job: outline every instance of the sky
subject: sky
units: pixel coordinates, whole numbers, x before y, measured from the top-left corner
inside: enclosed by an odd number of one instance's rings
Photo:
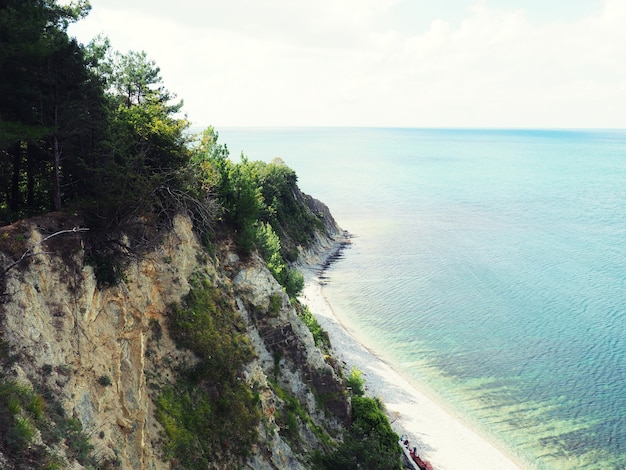
[[[90,15],[69,28],[69,33],[85,44],[100,32],[110,38],[113,48],[121,52],[144,51],[160,67],[165,87],[183,99],[187,117],[195,126],[343,126],[481,128],[626,128],[626,1],[618,0],[284,0],[93,0]]]

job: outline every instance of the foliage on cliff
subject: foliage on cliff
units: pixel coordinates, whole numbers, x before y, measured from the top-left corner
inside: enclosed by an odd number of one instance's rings
[[[353,423],[344,439],[344,443],[333,453],[323,457],[321,467],[327,469],[368,468],[396,470],[402,468],[401,455],[401,450],[398,443],[398,436],[391,428],[388,420],[383,410],[383,405],[379,400],[367,397],[361,397],[353,396],[352,404]]]
[[[102,37],[85,47],[67,35],[68,24],[85,16],[90,9],[87,0],[61,7],[56,0],[8,0],[0,3],[0,92],[4,98],[0,103],[0,219],[9,222],[54,210],[78,215],[90,233],[75,246],[84,252],[84,263],[92,265],[101,290],[123,282],[125,263],[158,246],[159,237],[170,228],[177,213],[188,216],[211,257],[219,241],[233,239],[244,261],[257,250],[292,301],[303,286],[303,276],[289,266],[298,256],[298,246],[306,246],[323,226],[321,215],[313,212],[297,187],[297,174],[279,159],[269,163],[231,160],[226,146],[218,142],[218,133],[210,127],[199,136],[191,136],[175,96],[163,87],[159,68],[142,52],[116,53]],[[260,415],[257,397],[242,378],[242,369],[253,357],[241,318],[236,314],[231,293],[201,275],[180,304],[170,306],[168,330],[180,348],[193,351],[199,362],[178,367],[176,379],[156,390],[156,415],[163,428],[163,456],[179,468],[204,468],[243,458],[256,439]],[[35,453],[35,436],[50,437],[71,449],[71,459],[95,467],[90,446],[77,420],[50,414],[58,408],[44,390],[25,389],[4,375],[0,380],[0,453],[29,469],[30,459],[50,457],[49,468],[63,468],[66,460]],[[340,447],[317,463],[330,469],[342,465],[386,466],[396,450],[378,402],[356,396],[352,398],[353,423]],[[292,434],[296,422],[312,423],[303,405],[285,392],[275,393],[286,405],[285,426]],[[6,269],[29,245],[5,230],[0,242]],[[318,345],[328,348],[328,339],[308,310],[299,307],[300,315],[311,330]],[[339,407],[348,402],[341,381],[330,391],[339,396],[331,403]],[[332,372],[308,371],[310,380],[326,386]],[[111,385],[111,377],[102,374],[97,382],[105,388]],[[314,426],[323,440],[331,439]],[[0,268],[0,281],[8,272]],[[115,461],[99,462],[114,467]],[[300,355],[298,345],[289,345]]]
[[[161,392],[157,400],[157,416],[166,431],[165,457],[176,460],[182,468],[208,468],[227,460],[231,454],[245,457],[256,438],[256,429],[260,419],[257,401],[241,376],[242,367],[252,359],[252,352],[246,337],[242,333],[246,328],[229,298],[206,279],[197,279],[181,305],[172,305],[169,320],[169,330],[179,347],[192,350],[200,360],[197,364],[180,370],[178,380]]]
[[[398,443],[399,437],[391,428],[387,417],[384,412],[384,405],[378,399],[364,396],[363,384],[364,380],[357,369],[353,369],[351,374],[347,381],[352,389],[351,405],[352,409],[352,423],[347,432],[342,443],[332,452],[325,455],[317,454],[314,461],[318,468],[328,470],[354,468],[370,468],[390,470],[396,470],[402,468],[401,456],[402,452]]]
[[[258,240],[267,247],[268,227],[281,238],[280,258],[271,261],[274,275],[293,294],[298,291],[300,281],[295,273],[286,268],[286,262],[297,259],[297,246],[307,243],[320,225],[319,217],[302,203],[295,172],[280,161],[269,163],[231,160],[226,146],[218,143],[218,134],[210,127],[198,138],[188,133],[188,123],[181,114],[182,102],[174,102],[175,95],[163,87],[159,67],[143,52],[130,51],[124,54],[114,51],[106,38],[99,37],[85,47],[67,35],[67,25],[85,16],[90,8],[87,1],[60,7],[55,0],[20,1],[10,0],[0,5],[0,50],[0,90],[7,99],[0,102],[0,188],[0,220],[11,221],[49,211],[66,209],[81,213],[91,229],[87,256],[100,275],[101,286],[115,284],[122,270],[120,258],[130,252],[137,253],[158,243],[159,227],[167,228],[175,214],[184,213],[192,218],[197,231],[208,242],[214,232],[234,233],[241,254],[250,255]],[[128,241],[120,246],[119,236],[123,231]]]
[[[34,468],[57,469],[66,468],[67,460],[74,460],[87,467],[102,468],[111,468],[115,466],[115,460],[97,459],[92,454],[93,448],[88,437],[83,431],[80,421],[67,415],[62,405],[54,397],[50,390],[43,386],[34,389],[16,380],[5,372],[16,358],[11,355],[4,342],[0,340],[0,453],[16,466],[8,468]],[[63,445],[67,450],[65,459],[50,449]],[[53,371],[51,365],[42,370],[42,374],[49,374]]]
[[[185,130],[187,123],[176,116],[181,104],[170,104],[172,95],[161,87],[160,70],[142,53],[115,54],[106,41],[98,41],[85,48],[67,35],[67,25],[88,14],[89,4],[83,1],[63,7],[52,0],[7,0],[0,5],[1,34],[0,39],[0,90],[6,98],[0,102],[0,185],[5,189],[0,195],[0,217],[8,221],[70,206],[86,210],[105,226],[121,223],[137,211],[144,201],[154,199],[154,190],[169,180],[172,171],[181,167],[187,159]]]

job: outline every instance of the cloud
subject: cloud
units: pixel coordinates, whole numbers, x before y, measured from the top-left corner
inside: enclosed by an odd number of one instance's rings
[[[523,10],[495,10],[481,4],[472,9],[472,13],[456,28],[442,20],[433,21],[427,33],[397,38],[395,42],[385,46],[393,60],[385,66],[393,71],[394,89],[405,98],[400,120],[417,126],[522,127],[582,127],[624,126],[624,120],[617,110],[626,103],[623,87],[626,71],[618,50],[626,38],[622,25],[626,19],[626,9],[621,2],[606,2],[603,13],[581,20],[536,26],[529,22]]]
[[[485,1],[474,5],[460,22],[434,17],[427,29],[409,29],[405,18],[402,27],[391,16],[402,0],[321,0],[315,3],[283,0],[211,2],[179,1],[173,10],[171,2],[137,1],[131,14],[122,2],[103,9],[94,1],[94,10],[84,31],[105,30],[119,50],[145,50],[161,66],[167,87],[184,98],[191,120],[202,125],[362,125],[461,127],[624,127],[626,69],[620,48],[626,41],[626,3],[619,0],[607,0],[595,14],[574,20],[533,23],[524,9],[490,8]]]

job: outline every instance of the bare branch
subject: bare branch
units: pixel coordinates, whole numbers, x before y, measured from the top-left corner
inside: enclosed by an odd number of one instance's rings
[[[5,278],[8,272],[13,268],[25,260],[31,257],[44,254],[47,252],[37,253],[34,252],[35,248],[41,245],[52,238],[63,234],[72,233],[84,232],[89,230],[89,228],[73,227],[75,228],[59,231],[51,234],[43,238],[42,240],[26,250],[17,260],[12,262],[0,275],[0,280]]]
[[[212,232],[214,222],[219,212],[219,206],[216,200],[207,194],[201,199],[194,196],[189,192],[173,188],[166,185],[162,185],[154,189],[153,194],[158,194],[162,196],[154,202],[159,206],[159,210],[162,215],[181,213],[188,216],[192,221],[197,230],[204,232]]]

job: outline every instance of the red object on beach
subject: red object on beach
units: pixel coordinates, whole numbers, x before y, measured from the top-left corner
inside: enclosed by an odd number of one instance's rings
[[[419,455],[415,453],[412,451],[410,451],[410,454],[414,461],[420,469],[421,470],[433,470],[432,465],[427,461],[422,460],[419,456]]]
[[[410,457],[420,470],[433,470],[432,465],[427,461],[420,458],[416,451],[416,446],[412,450],[409,443],[408,439],[404,441],[400,440],[399,444],[404,445],[405,449],[405,452],[408,451]]]

